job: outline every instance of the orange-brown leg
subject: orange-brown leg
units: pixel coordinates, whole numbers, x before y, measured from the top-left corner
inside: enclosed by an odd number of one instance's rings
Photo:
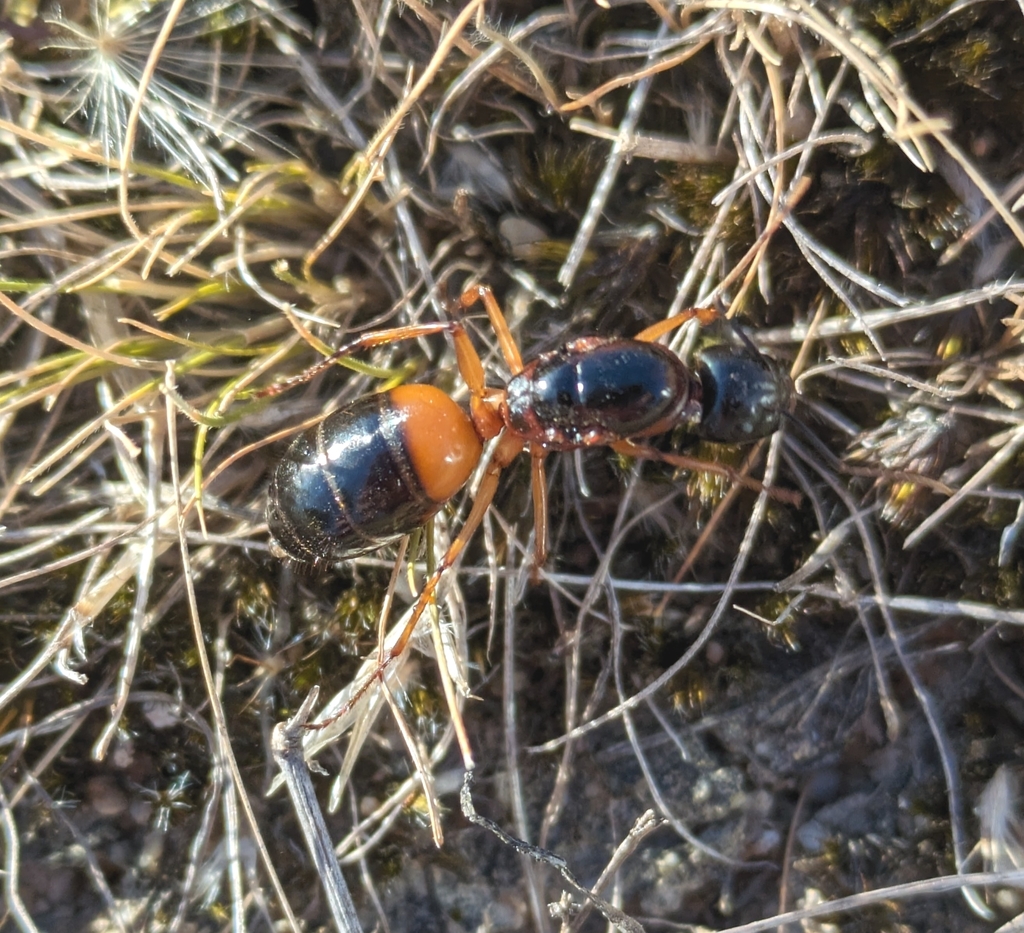
[[[723,464],[715,463],[688,456],[663,452],[628,440],[623,440],[610,445],[617,453],[629,456],[660,461],[683,469],[710,472],[725,476],[734,482],[758,492],[766,489],[762,483]],[[768,494],[774,499],[793,505],[799,505],[802,500],[801,495],[795,491],[771,487],[767,487]]]
[[[414,339],[446,331],[451,332],[455,346],[458,368],[471,394],[476,423],[484,440],[497,436],[503,425],[493,406],[488,406],[482,402],[488,394],[483,364],[461,322],[454,321],[412,325],[368,332],[344,345],[300,374],[283,380],[256,393],[256,397],[263,398],[276,396],[298,385],[306,383],[329,368],[339,359],[357,352],[390,343]],[[503,331],[511,337],[506,326]],[[496,306],[496,302],[491,294],[491,300]]]
[[[548,551],[548,512],[545,464],[546,451],[532,444],[530,448],[531,460],[531,482],[534,516],[534,551],[531,564],[531,577],[534,583],[539,582],[540,570],[546,562]]]
[[[460,304],[465,311],[478,301],[482,301],[484,305],[508,368],[513,376],[519,374],[523,368],[521,354],[498,302],[491,289],[485,285],[475,285],[465,290],[460,297]]]
[[[278,395],[296,386],[308,382],[329,368],[342,358],[364,350],[391,343],[413,339],[455,329],[453,325],[448,323],[439,323],[419,324],[368,332],[341,347],[300,374],[283,380],[265,388],[256,393],[257,397],[264,398]]]
[[[499,435],[505,425],[500,412],[500,406],[497,402],[501,394],[498,390],[487,390],[485,382],[485,373],[482,361],[460,321],[449,325],[452,330],[459,370],[470,392],[470,403],[472,419],[477,433],[482,440],[486,441]]]
[[[501,472],[523,449],[522,442],[515,437],[506,437],[501,440],[481,481],[469,515],[432,574],[426,581],[418,596],[408,620],[392,646],[381,654],[377,667],[354,692],[350,700],[336,718],[346,715],[364,695],[374,682],[382,677],[387,668],[406,649],[420,619],[427,608],[436,598],[436,592],[447,571],[451,569],[479,526],[494,497]]]
[[[701,326],[707,326],[720,318],[719,312],[711,308],[691,308],[683,311],[678,314],[652,325],[638,333],[633,339],[648,342],[654,342],[662,336],[696,318]]]

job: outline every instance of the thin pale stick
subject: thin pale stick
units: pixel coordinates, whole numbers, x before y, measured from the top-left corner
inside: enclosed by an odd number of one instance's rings
[[[447,31],[439,40],[437,49],[420,78],[402,100],[359,157],[362,163],[363,176],[356,190],[340,215],[309,253],[303,263],[303,275],[309,280],[312,276],[312,268],[316,261],[340,233],[361,205],[373,183],[378,179],[380,168],[401,125],[402,121],[436,75],[470,19],[483,5],[483,0],[471,0],[451,23]]]
[[[279,723],[274,729],[272,740],[273,755],[284,776],[308,849],[323,885],[337,928],[345,933],[361,933],[362,929],[348,888],[340,869],[303,755],[301,738],[304,727],[319,695],[319,687],[314,687],[295,715],[285,723]]]
[[[5,842],[5,852],[4,865],[6,909],[15,924],[22,933],[39,933],[19,894],[20,851],[19,834],[10,805],[1,785],[0,787],[0,826]]]
[[[166,15],[160,31],[153,45],[139,81],[137,92],[127,122],[119,166],[119,202],[122,218],[130,233],[138,240],[144,239],[144,235],[135,222],[128,205],[128,170],[142,108],[148,88],[170,35],[187,0],[174,0]]]
[[[429,615],[432,640],[441,681],[452,723],[459,744],[464,766],[467,770],[471,770],[475,765],[472,748],[465,725],[455,688],[454,679],[448,666],[448,657],[439,620],[435,598]]]
[[[433,777],[428,760],[400,708],[387,682],[382,679],[381,690],[405,743],[423,790],[422,796],[426,806],[434,843],[440,850],[444,841],[437,795]]]
[[[170,462],[174,494],[173,513],[176,517],[177,533],[190,620],[207,697],[216,728],[217,747],[235,787],[235,791],[244,811],[260,857],[289,926],[297,933],[300,927],[274,866],[243,783],[242,776],[231,746],[226,715],[215,686],[205,643],[191,569],[190,554],[185,533],[185,514],[182,507],[181,488],[177,457],[171,455]],[[175,410],[168,394],[166,407],[168,448],[172,452],[177,449]],[[168,361],[166,379],[173,388],[174,378],[173,365]]]

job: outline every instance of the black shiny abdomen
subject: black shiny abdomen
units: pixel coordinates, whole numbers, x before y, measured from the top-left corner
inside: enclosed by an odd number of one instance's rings
[[[778,429],[782,415],[793,408],[794,387],[789,375],[774,361],[751,349],[729,345],[714,345],[701,351],[697,359],[697,373],[701,385],[702,409],[698,433],[708,440],[724,443],[742,443],[768,436]]]
[[[590,337],[581,339],[531,360],[508,384],[506,400],[510,427],[524,438],[550,449],[567,449],[613,443],[626,438],[639,437],[666,430],[697,415],[693,376],[676,355],[661,345],[633,340]]]
[[[438,505],[425,494],[406,453],[402,412],[390,405],[388,393],[362,397],[296,437],[275,470],[270,485],[267,515],[269,529],[277,545],[296,560],[343,559],[376,550],[421,525],[437,511]]]

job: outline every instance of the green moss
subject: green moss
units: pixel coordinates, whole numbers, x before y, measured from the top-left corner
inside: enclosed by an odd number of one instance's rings
[[[901,0],[895,3],[868,4],[860,8],[878,25],[893,36],[922,26],[949,8],[953,0]]]
[[[1008,567],[999,568],[997,578],[994,595],[994,599],[997,605],[1006,609],[1019,609],[1022,605],[1022,567],[1020,563],[1014,563]]]
[[[584,211],[596,181],[602,169],[604,157],[602,148],[594,143],[548,139],[527,148],[520,156],[520,171],[513,176],[519,192],[545,212],[555,215],[577,217]]]
[[[673,210],[689,224],[698,229],[704,230],[711,226],[718,214],[719,209],[712,200],[732,180],[733,170],[729,166],[705,163],[682,163],[664,172],[662,176],[666,195]],[[753,242],[754,236],[753,216],[748,201],[742,198],[737,198],[730,209],[721,235],[733,246],[746,246]]]

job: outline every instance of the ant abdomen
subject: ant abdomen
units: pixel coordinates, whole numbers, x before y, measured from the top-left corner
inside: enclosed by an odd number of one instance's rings
[[[275,470],[270,484],[267,519],[276,547],[296,560],[344,559],[372,552],[423,525],[463,486],[481,456],[481,445],[468,416],[452,399],[433,386],[411,385],[356,400],[296,437]]]

